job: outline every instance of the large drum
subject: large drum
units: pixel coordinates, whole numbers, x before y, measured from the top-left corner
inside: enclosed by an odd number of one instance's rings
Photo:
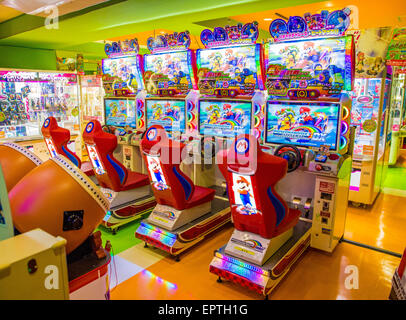
[[[109,207],[109,203],[98,187],[79,169],[65,157],[59,156],[50,159],[34,169],[22,178],[9,193],[10,205],[15,227],[21,232],[26,232],[35,228],[39,228],[55,236],[61,236],[67,240],[66,252],[70,253],[83,243],[101,222]]]
[[[42,164],[42,162],[36,155],[25,148],[13,143],[5,143],[0,146],[0,164],[3,170],[5,180],[7,189],[9,191],[29,172],[38,166]]]

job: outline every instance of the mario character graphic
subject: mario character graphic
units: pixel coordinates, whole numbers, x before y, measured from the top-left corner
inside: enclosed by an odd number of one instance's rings
[[[244,177],[240,176],[236,179],[235,184],[235,197],[239,196],[239,201],[240,199],[241,203],[239,206],[243,206],[237,209],[242,214],[248,215],[255,214],[257,211],[255,207],[255,201],[253,196],[251,193],[251,185],[249,181]]]
[[[299,123],[303,125],[314,125],[315,121],[311,115],[311,111],[310,108],[306,107],[301,107],[299,111],[300,115],[300,118]]]
[[[232,106],[229,104],[224,104],[223,109],[223,118],[226,119],[234,119],[235,115],[233,111]]]
[[[159,162],[155,159],[150,157],[149,162],[149,168],[151,173],[152,179],[154,183],[153,184],[156,189],[160,191],[167,189],[168,189],[168,187],[165,182],[163,176]]]
[[[312,126],[318,129],[322,132],[324,132],[327,127],[328,121],[328,117],[325,113],[321,112],[317,112],[311,113],[311,112],[310,108],[306,107],[301,107],[299,111],[300,114],[297,123],[301,125],[310,126]]]

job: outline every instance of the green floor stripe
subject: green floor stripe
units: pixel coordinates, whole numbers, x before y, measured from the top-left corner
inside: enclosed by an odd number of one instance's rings
[[[115,255],[116,255],[123,251],[136,245],[142,241],[135,237],[135,233],[137,229],[140,224],[139,222],[132,222],[128,224],[120,227],[116,234],[114,236],[109,229],[104,228],[103,226],[100,226],[96,229],[101,231],[102,235],[103,243],[103,247],[106,241],[110,239],[113,249]]]
[[[386,188],[391,189],[406,190],[406,168],[400,167],[391,167],[393,168],[388,168],[387,173],[387,174],[383,187]]]

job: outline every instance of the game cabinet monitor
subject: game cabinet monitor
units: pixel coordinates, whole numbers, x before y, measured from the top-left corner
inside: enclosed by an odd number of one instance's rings
[[[149,94],[157,94],[160,92],[167,92],[173,90],[174,94],[186,95],[191,90],[196,88],[196,83],[194,65],[195,56],[191,50],[181,50],[183,51],[165,52],[144,55],[144,80],[146,85],[146,89]]]
[[[292,101],[268,101],[266,108],[266,119],[265,142],[268,144],[288,144],[305,147],[319,148],[324,145],[330,146],[330,150],[335,151],[342,149],[347,142],[345,135],[348,131],[348,123],[341,120],[341,104],[338,102],[314,102]]]
[[[266,83],[269,95],[278,96],[286,96],[296,90],[309,90],[313,93],[315,99],[318,95],[325,96],[339,95],[344,90],[351,91],[354,77],[354,68],[352,67],[354,59],[354,46],[352,36],[343,37],[316,39],[310,39],[291,41],[286,41],[278,43],[266,43],[265,50]]]
[[[202,49],[197,50],[196,56],[197,62],[199,82],[198,86],[201,94],[208,95],[214,95],[215,89],[237,90],[239,95],[252,95],[256,89],[264,90],[263,75],[263,71],[261,67],[263,58],[263,52],[260,44],[254,44],[252,45],[236,46]]]
[[[144,89],[144,85],[141,71],[142,65],[141,56],[135,56],[121,57],[102,59],[102,69],[104,76],[103,85],[108,96],[122,95],[123,96],[136,96],[138,91]]]
[[[109,126],[122,127],[130,126],[132,128],[136,129],[136,115],[135,100],[131,99],[121,98],[105,98],[104,103],[105,124]]]
[[[186,101],[183,99],[146,99],[146,127],[148,128],[153,125],[159,125],[163,126],[165,130],[169,133],[173,132],[177,132],[184,133],[186,129]]]
[[[214,136],[228,138],[233,138],[237,135],[243,133],[250,134],[252,118],[252,100],[230,100],[210,99],[208,100],[199,100],[199,134],[205,136]]]

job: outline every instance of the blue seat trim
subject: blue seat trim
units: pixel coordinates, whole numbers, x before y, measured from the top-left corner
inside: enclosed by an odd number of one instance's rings
[[[271,202],[275,209],[276,215],[276,226],[278,226],[284,218],[286,214],[286,212],[285,208],[282,203],[272,192],[272,190],[270,186],[267,191],[267,194]]]
[[[173,172],[180,182],[184,190],[185,194],[186,201],[189,200],[190,197],[192,192],[192,187],[190,183],[178,172],[176,167],[173,167]]]
[[[64,153],[72,163],[73,163],[78,167],[79,167],[79,163],[78,159],[74,156],[70,150],[66,150],[64,146],[62,146],[62,149]]]
[[[121,166],[119,166],[107,153],[106,157],[107,159],[116,171],[118,173],[121,185],[124,181],[125,175],[125,171],[123,170]]]

